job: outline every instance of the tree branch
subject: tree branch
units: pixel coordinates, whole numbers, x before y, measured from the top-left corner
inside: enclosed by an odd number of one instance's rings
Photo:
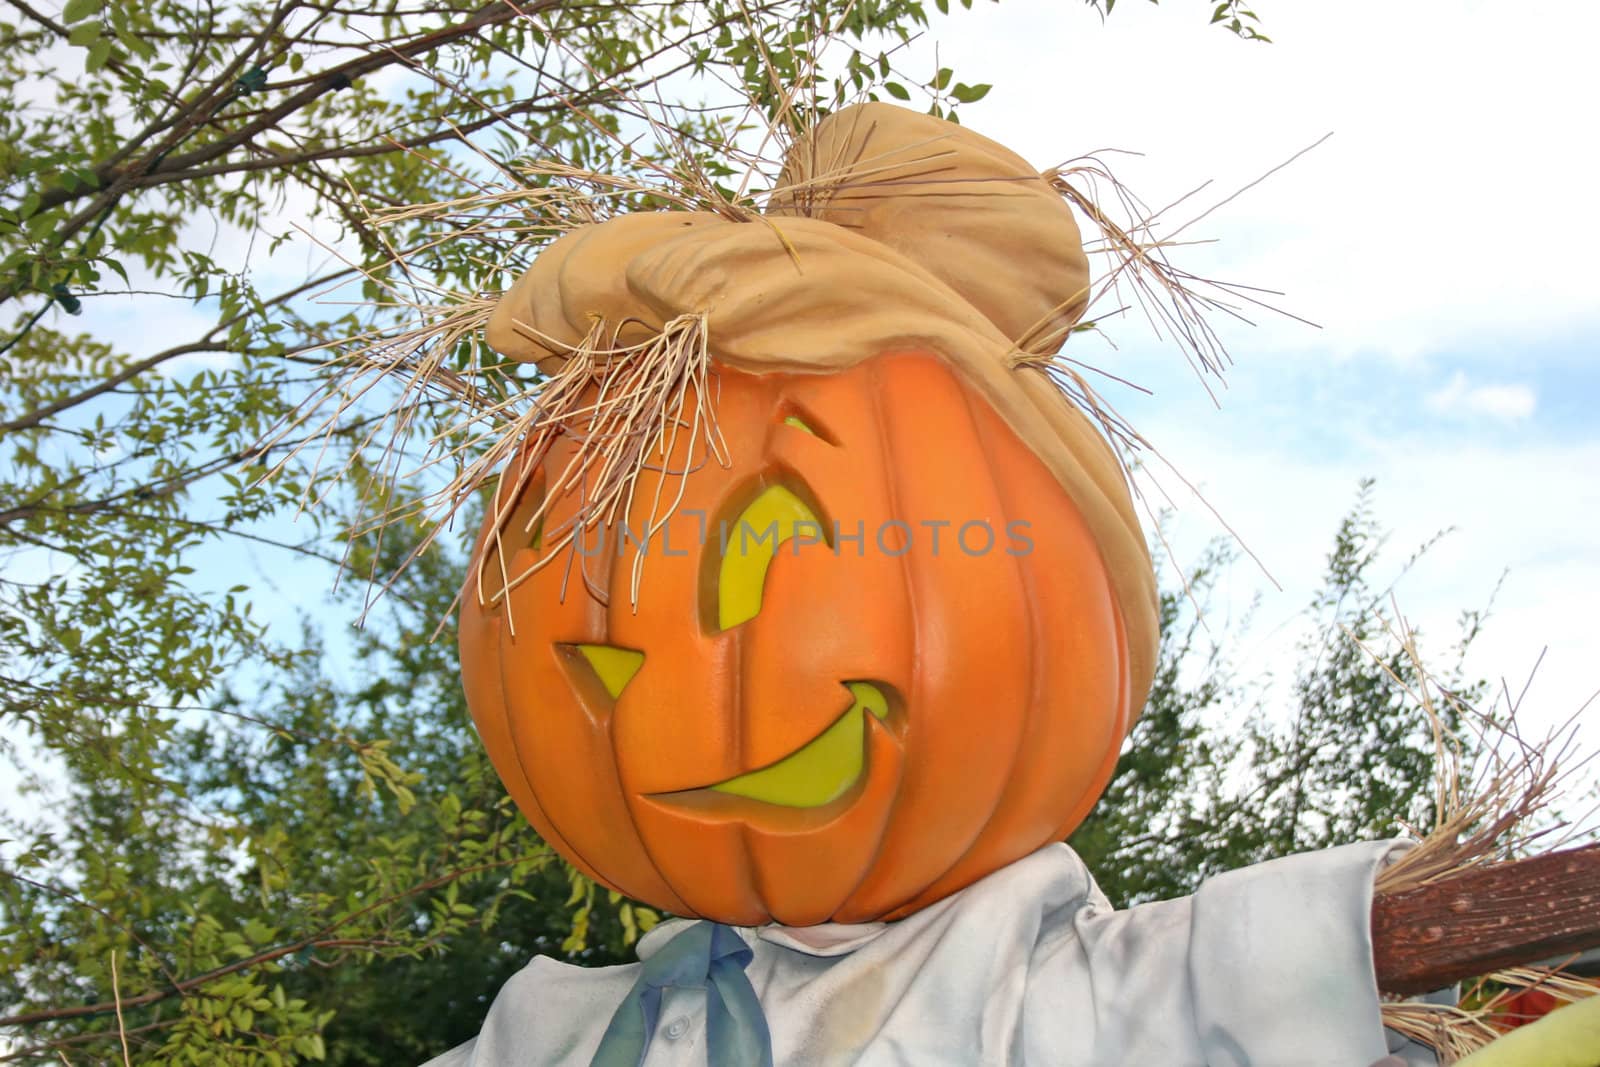
[[[493,0],[456,23],[393,46],[379,48],[326,69],[301,88],[226,135],[182,154],[174,154],[177,146],[231,97],[231,79],[255,49],[242,49],[215,83],[180,114],[159,146],[134,161],[124,162],[134,149],[145,144],[149,129],[94,169],[94,183],[71,188],[59,185],[41,192],[35,214],[93,195],[92,201],[52,231],[51,245],[60,247],[118,203],[131,189],[188,178],[190,170],[223,157],[316,102],[322,96],[351,85],[356,79],[434,51],[490,27],[530,13],[541,13],[559,5],[563,0],[544,0],[526,7]],[[0,304],[12,299],[18,291],[14,283],[0,283]],[[293,5],[280,5],[273,21],[280,20]],[[258,41],[268,32],[270,25],[257,35]]]
[[[183,355],[216,350],[218,346],[201,341],[188,343],[170,348],[129,364],[117,372],[91,386],[33,410],[12,420],[0,423],[0,435],[35,428],[51,417],[112,390],[151,369],[169,360]]]
[[[125,167],[103,165],[94,171],[101,190],[130,179],[136,181],[187,170],[222,156],[305,108],[328,93],[344,88],[356,79],[412,57],[424,55],[491,26],[508,21],[518,16],[518,9],[502,0],[493,0],[455,24],[422,35],[400,45],[372,51],[326,69],[299,90],[224,137],[179,155],[170,155],[146,169],[142,161]],[[88,195],[93,189],[70,190],[62,186],[42,193],[38,211],[45,211]],[[208,111],[209,97],[197,101],[190,112]],[[542,11],[554,6],[559,0],[544,0],[530,10]]]
[[[12,1050],[0,1056],[0,1063],[31,1059],[61,1048],[69,1048],[102,1041],[147,1034],[176,1026],[183,1021],[180,1016],[132,1028],[91,1031],[55,1039],[38,1045]]]

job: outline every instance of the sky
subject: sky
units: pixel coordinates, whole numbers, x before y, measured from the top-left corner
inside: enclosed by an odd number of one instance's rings
[[[1106,325],[1116,350],[1087,336],[1078,356],[1152,390],[1153,396],[1111,389],[1111,400],[1192,483],[1282,588],[1248,565],[1235,568],[1217,606],[1225,615],[1261,595],[1256,623],[1235,652],[1243,665],[1269,666],[1291,652],[1296,618],[1314,590],[1335,532],[1363,477],[1375,477],[1374,514],[1392,533],[1385,578],[1393,578],[1413,549],[1443,528],[1453,530],[1395,585],[1399,609],[1442,649],[1461,609],[1484,607],[1503,573],[1489,626],[1468,662],[1470,672],[1520,692],[1545,652],[1522,703],[1523,724],[1541,728],[1569,719],[1600,686],[1600,641],[1593,624],[1600,574],[1593,522],[1600,509],[1600,425],[1590,411],[1600,396],[1599,212],[1593,190],[1600,154],[1593,134],[1592,42],[1600,38],[1600,4],[1569,2],[1523,7],[1455,0],[1408,0],[1406,4],[1256,3],[1270,45],[1243,41],[1204,23],[1198,2],[1121,3],[1104,23],[1077,3],[1011,0],[939,18],[901,65],[913,72],[951,66],[961,81],[993,83],[989,96],[961,109],[962,122],[1044,167],[1108,147],[1142,154],[1105,156],[1145,202],[1162,207],[1207,181],[1211,184],[1163,218],[1181,225],[1325,136],[1327,140],[1183,233],[1217,240],[1184,253],[1201,274],[1283,292],[1274,302],[1318,327],[1274,315],[1223,332],[1234,361],[1215,405],[1172,345],[1132,318]],[[1180,562],[1223,531],[1216,516],[1165,475],[1177,511],[1171,536]],[[1589,724],[1589,749],[1600,745],[1600,723]]]

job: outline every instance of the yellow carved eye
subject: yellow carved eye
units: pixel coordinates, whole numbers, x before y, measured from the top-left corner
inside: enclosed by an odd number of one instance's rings
[[[811,542],[824,541],[823,527],[812,508],[782,484],[766,488],[725,531],[726,548],[721,563],[717,588],[719,627],[726,630],[754,618],[760,611],[765,577],[779,546],[792,537],[803,535]]]
[[[609,645],[589,644],[578,644],[573,647],[580,653],[611,698],[616,699],[636,674],[644,660],[644,654],[639,651]]]
[[[827,421],[819,418],[812,412],[790,405],[785,405],[781,413],[780,421],[782,425],[798,430],[817,439],[824,444],[837,447],[839,442],[829,429]]]

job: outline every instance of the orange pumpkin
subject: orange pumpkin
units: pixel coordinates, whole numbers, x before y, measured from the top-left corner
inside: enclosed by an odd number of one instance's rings
[[[1070,832],[1100,796],[1149,681],[1155,627],[1150,567],[1115,460],[1089,424],[1036,372],[1003,363],[1012,343],[940,279],[844,227],[810,218],[784,220],[781,242],[760,226],[682,213],[614,220],[558,241],[503,301],[489,339],[505,352],[552,368],[600,322],[647,332],[672,315],[708,306],[709,375],[683,388],[632,488],[630,510],[593,519],[581,416],[514,459],[483,531],[461,614],[460,639],[466,698],[496,768],[521,809],[552,845],[597,881],[669,912],[738,924],[855,922],[903,916]],[[723,448],[666,428],[688,423],[702,404],[713,409]],[[552,554],[545,532],[577,530],[578,542]]]

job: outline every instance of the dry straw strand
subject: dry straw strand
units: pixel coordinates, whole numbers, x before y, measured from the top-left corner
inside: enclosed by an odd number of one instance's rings
[[[540,390],[538,403],[495,434],[494,443],[461,471],[452,484],[453,495],[463,497],[503,465],[490,523],[490,547],[474,563],[475,591],[481,605],[497,604],[524,581],[556,559],[585,532],[632,513],[640,474],[653,463],[660,471],[641,537],[648,543],[679,505],[692,464],[669,469],[682,433],[688,432],[687,456],[708,452],[724,465],[730,460],[715,421],[705,316],[696,314],[676,317],[647,341],[617,346],[614,329],[597,321],[581,344],[567,352],[561,368]],[[558,439],[574,443],[574,452],[558,472],[548,472],[551,482],[520,530],[508,529],[511,516]],[[506,571],[507,534],[524,543],[536,527],[544,530],[538,557],[514,576]],[[553,528],[548,523],[550,504],[575,494],[581,502],[575,514]],[[629,588],[630,603],[637,603],[644,552],[635,559]],[[676,480],[677,488],[671,500],[663,500],[667,480]],[[487,571],[492,559],[498,574]]]

